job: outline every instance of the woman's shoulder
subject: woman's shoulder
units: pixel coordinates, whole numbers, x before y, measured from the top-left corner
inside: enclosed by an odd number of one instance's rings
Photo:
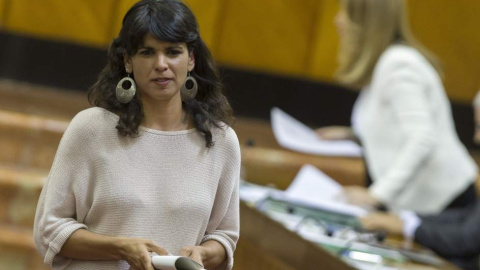
[[[439,77],[435,69],[425,57],[416,49],[412,47],[404,45],[392,45],[382,54],[374,70],[372,81],[385,81],[391,79],[392,76],[395,77],[409,78],[421,81],[425,81],[428,78],[433,78],[432,76]]]
[[[92,107],[81,111],[75,115],[71,122],[71,125],[85,125],[89,126],[103,123],[104,122],[111,122],[117,120],[118,122],[118,116],[115,114],[103,108],[97,107]]]
[[[118,116],[111,112],[105,109],[98,107],[92,107],[77,113],[70,123],[66,132],[74,132],[78,134],[94,133],[96,131],[102,130],[102,128],[111,128],[115,129],[115,124],[118,120]]]
[[[223,122],[219,122],[218,124],[218,128],[214,128],[213,136],[216,144],[219,143],[230,146],[237,147],[239,144],[238,138],[236,133],[232,127]]]
[[[428,60],[416,49],[410,46],[399,44],[395,44],[387,48],[380,58],[377,65],[380,67],[389,68],[401,67],[406,66],[417,66],[429,65]]]

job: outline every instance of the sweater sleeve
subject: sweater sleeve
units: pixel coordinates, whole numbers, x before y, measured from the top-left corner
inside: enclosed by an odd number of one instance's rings
[[[239,236],[239,192],[240,164],[241,160],[238,140],[233,130],[229,128],[226,132],[227,138],[226,148],[221,158],[227,160],[224,166],[216,195],[214,204],[208,225],[206,233],[202,240],[202,243],[209,240],[215,240],[222,244],[227,254],[227,258],[223,264],[216,269],[227,270],[233,269],[233,255]]]
[[[411,65],[404,64],[391,73],[384,86],[383,97],[385,101],[391,109],[399,124],[399,132],[403,132],[407,137],[398,153],[396,158],[392,163],[389,169],[371,186],[370,191],[373,196],[384,203],[390,203],[401,191],[408,183],[416,171],[427,158],[435,146],[436,142],[435,134],[434,130],[435,126],[428,100],[428,88],[421,76]]]
[[[89,176],[89,163],[88,142],[91,135],[84,117],[77,115],[72,121],[61,139],[53,164],[40,196],[36,211],[34,229],[34,239],[36,247],[39,252],[43,257],[46,264],[51,267],[54,265],[57,255],[66,241],[75,230],[88,227],[77,220],[88,210],[84,209],[77,209],[83,205],[86,198],[86,183]]]

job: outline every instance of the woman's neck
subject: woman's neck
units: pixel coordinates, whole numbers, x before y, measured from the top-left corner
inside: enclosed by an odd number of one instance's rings
[[[192,127],[190,119],[185,112],[182,107],[182,103],[175,103],[171,102],[159,104],[158,103],[152,104],[148,102],[142,102],[144,114],[144,118],[141,125],[148,128],[163,131],[175,131],[186,130]]]

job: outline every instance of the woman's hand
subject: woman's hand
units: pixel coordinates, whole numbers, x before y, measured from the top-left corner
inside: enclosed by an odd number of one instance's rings
[[[328,126],[330,127],[325,127],[319,128],[315,130],[317,134],[321,139],[326,140],[355,140],[356,138],[351,128],[350,127],[342,126]]]
[[[154,269],[151,263],[151,252],[154,252],[160,255],[167,255],[168,251],[161,247],[148,240],[136,238],[121,238],[119,245],[120,245],[120,253],[123,260],[127,261],[133,270],[154,270]]]
[[[214,240],[209,240],[198,246],[187,246],[183,247],[180,251],[180,256],[186,256],[198,262],[203,265],[205,269],[216,269],[227,259],[227,255],[224,247],[218,241]]]
[[[347,186],[345,187],[344,188],[344,195],[347,202],[353,204],[369,208],[373,208],[379,205],[380,203],[379,201],[370,194],[367,188],[359,186]]]
[[[359,219],[363,228],[369,230],[383,230],[390,234],[402,235],[403,229],[403,223],[401,219],[395,214],[391,214],[379,213],[375,212],[367,215]]]
[[[180,251],[179,255],[188,257],[203,265],[203,260],[206,258],[207,254],[207,248],[200,246],[184,246]]]

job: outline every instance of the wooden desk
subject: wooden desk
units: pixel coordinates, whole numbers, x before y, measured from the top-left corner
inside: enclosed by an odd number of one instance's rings
[[[240,238],[235,255],[235,265],[234,270],[314,270],[322,269],[329,270],[353,270],[355,269],[336,257],[332,255],[316,244],[304,239],[297,234],[289,230],[279,223],[271,219],[261,212],[241,202],[240,209],[240,219],[241,223]],[[446,262],[441,268],[436,268],[424,265],[409,263],[403,266],[402,269],[417,270],[457,270],[459,269]]]
[[[295,269],[308,270],[328,269],[343,270],[352,270],[354,269],[328,253],[324,249],[313,243],[304,239],[297,234],[288,230],[284,226],[268,217],[257,210],[248,206],[242,202],[240,209],[241,230],[239,243],[235,255],[236,258],[234,270],[257,270],[280,269],[291,270]],[[248,249],[254,246],[254,250]]]
[[[287,188],[293,180],[295,176],[303,165],[308,164],[315,166],[334,179],[343,185],[365,185],[365,168],[362,158],[318,156],[296,152],[284,149],[274,149],[255,146],[251,147],[247,146],[242,146],[242,165],[245,170],[244,178],[250,182],[261,185],[273,185],[277,188],[283,190]]]
[[[299,153],[282,148],[276,143],[270,125],[267,121],[238,118],[234,128],[238,135],[242,148],[242,166],[244,170],[243,178],[250,182],[261,185],[271,185],[283,190],[288,187],[300,169],[305,164],[312,164],[343,185],[364,185],[365,169],[363,160],[359,158],[321,156]],[[235,265],[234,270],[271,270],[340,269],[354,269],[317,245],[306,240],[286,228],[257,210],[253,209],[242,203],[241,208],[241,227],[240,238],[235,255]],[[436,268],[415,264],[407,264],[403,269],[422,270],[431,270]],[[446,262],[441,270],[452,270],[457,268]]]

